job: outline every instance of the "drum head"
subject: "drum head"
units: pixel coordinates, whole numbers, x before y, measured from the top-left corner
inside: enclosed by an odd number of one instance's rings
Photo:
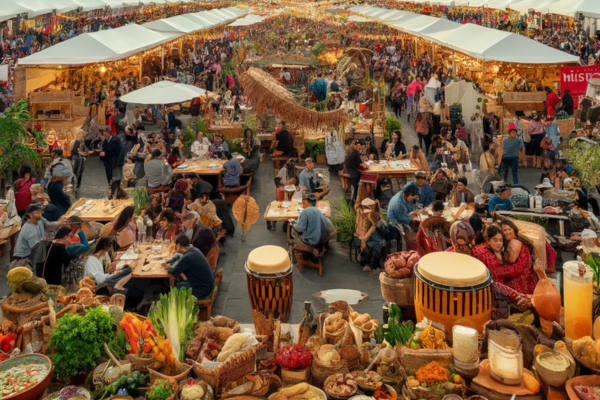
[[[469,287],[478,285],[486,281],[489,275],[487,268],[481,261],[474,257],[463,254],[450,252],[434,252],[426,255],[421,258],[415,267],[424,278],[432,282],[443,285],[453,287]]]
[[[286,272],[290,269],[290,260],[287,252],[283,247],[269,245],[256,248],[249,254],[247,262],[247,268],[251,271],[260,274],[274,274]]]

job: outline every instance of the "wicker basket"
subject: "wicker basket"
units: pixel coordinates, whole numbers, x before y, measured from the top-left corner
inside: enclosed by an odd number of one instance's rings
[[[361,358],[361,354],[358,345],[342,345],[339,351],[341,356],[346,362],[349,371],[354,371],[358,370],[362,368]],[[351,358],[344,358],[344,349],[348,349],[351,351],[355,352],[356,356]]]
[[[400,306],[414,306],[413,277],[401,279],[393,278],[383,271],[379,274],[380,285],[383,298],[388,302],[396,304]]]
[[[245,376],[240,382],[231,382],[226,385],[223,390],[222,395],[230,391],[235,388],[234,384],[237,383],[237,387],[247,382],[251,381],[251,377],[255,376],[264,379],[267,384],[262,386],[258,391],[254,391],[254,386],[250,387],[247,391],[243,393],[238,393],[234,396],[243,395],[247,395],[266,396],[273,387],[275,392],[281,388],[282,384],[281,379],[277,376],[273,374],[265,372],[256,372]],[[234,395],[226,395],[228,397]]]
[[[315,357],[312,364],[311,369],[312,381],[313,385],[318,387],[322,387],[326,379],[334,374],[341,373],[345,374],[349,372],[348,366],[345,360],[341,360],[333,365],[326,365],[321,361]]]
[[[256,354],[266,340],[265,336],[256,336],[259,344],[250,348],[244,352],[232,355],[224,362],[212,369],[195,361],[187,359],[187,363],[191,363],[193,370],[197,377],[203,380],[213,387],[216,396],[220,396],[222,390],[228,383],[238,381],[247,375],[255,371],[256,363]]]
[[[165,400],[178,400],[179,396],[179,383],[173,379],[167,377],[165,378],[160,378],[163,379],[167,379],[169,382],[173,391],[173,394]],[[153,385],[154,385],[155,379],[151,379],[151,383],[148,387],[147,393],[151,390]]]
[[[453,365],[453,357],[452,350],[435,350],[427,349],[413,350],[405,347],[400,351],[402,363],[406,368],[408,370],[416,370],[433,361],[438,362],[443,367],[447,367]]]
[[[137,370],[143,373],[149,373],[149,367],[157,362],[154,357],[149,357],[145,358],[132,354],[127,354],[125,357],[126,360],[131,363],[131,367],[133,371]]]
[[[22,314],[26,314],[31,313],[39,309],[43,308],[48,307],[45,296],[42,294],[37,295],[28,301],[28,306],[24,307],[20,307],[17,305],[11,303],[11,299],[15,294],[11,292],[4,301],[0,304],[0,308],[4,317],[8,320],[16,324],[18,323],[19,316]],[[37,300],[38,302],[34,302]]]
[[[331,333],[327,332],[325,328],[325,319],[331,314],[323,313],[319,315],[319,326],[318,331],[321,332],[322,337],[325,344],[340,344],[345,336],[349,327],[348,323],[345,328],[341,329],[337,332]],[[345,318],[346,322],[348,322]]]
[[[300,383],[309,381],[310,377],[311,368],[307,368],[303,370],[295,371],[285,369],[281,367],[281,378],[283,387],[291,386]]]
[[[176,365],[177,375],[169,376],[157,371],[152,367],[148,367],[148,371],[150,376],[151,381],[154,381],[156,379],[170,379],[174,380],[178,383],[183,382],[188,376],[193,366],[176,361]]]

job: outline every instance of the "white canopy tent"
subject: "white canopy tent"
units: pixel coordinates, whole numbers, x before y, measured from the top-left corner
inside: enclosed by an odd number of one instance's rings
[[[348,20],[352,22],[369,22],[372,21],[367,18],[361,16],[355,15],[351,15]]]
[[[596,0],[561,0],[548,6],[548,12],[554,14],[562,15],[570,17],[576,17],[580,14],[592,18],[600,18],[600,1]]]
[[[54,1],[34,0],[18,0],[19,4],[31,10],[28,14],[28,17],[31,18],[41,15],[47,14],[52,12],[56,9],[56,5]],[[61,7],[64,7],[64,4],[60,4]]]
[[[2,7],[0,7],[0,22],[2,22],[16,17],[21,14],[32,12],[32,10],[28,8],[21,5],[19,0],[2,0]]]
[[[78,5],[81,12],[87,12],[97,10],[104,9],[108,6],[103,0],[70,0],[74,3]],[[59,9],[56,10],[62,13],[69,11],[64,11]]]
[[[262,17],[258,15],[253,14],[249,15],[248,15],[243,18],[239,19],[228,25],[229,26],[249,26],[263,21],[268,17]]]
[[[144,27],[155,31],[186,34],[201,30],[208,29],[219,24],[233,20],[245,13],[245,11],[232,7],[225,9],[215,9],[198,13],[182,15],[150,22],[143,24]]]
[[[512,63],[537,64],[573,63],[578,62],[578,58],[515,33],[506,32],[484,27],[474,24],[463,25],[446,20],[414,13],[407,12],[394,21],[384,20],[382,22],[401,31],[424,38],[469,55],[477,59]],[[376,7],[361,7],[358,12],[364,15],[377,15],[381,14],[381,9]],[[534,0],[538,1],[550,1],[548,0]]]
[[[120,100],[126,103],[143,104],[149,105],[154,104],[166,104],[179,103],[191,100],[197,97],[203,96],[217,97],[214,93],[205,90],[194,86],[168,81],[161,81],[134,91],[122,96]]]
[[[488,0],[486,6],[493,9],[504,10],[512,4],[513,4],[518,2],[522,0]]]
[[[456,6],[465,7],[475,7],[473,8],[485,7],[489,1],[490,0],[456,0],[454,5]]]
[[[180,35],[157,32],[138,25],[131,24],[115,29],[83,34],[60,43],[27,57],[18,60],[18,65],[71,65],[75,66],[103,62],[115,61],[152,48],[176,38]]]
[[[558,2],[560,0],[522,0],[524,1],[517,2],[509,5],[507,8],[524,13],[528,12],[532,9],[536,11],[536,12],[547,13],[550,6]]]

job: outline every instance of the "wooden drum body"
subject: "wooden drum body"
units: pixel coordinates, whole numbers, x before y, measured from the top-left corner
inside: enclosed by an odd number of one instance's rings
[[[492,303],[492,293],[491,289],[492,277],[483,263],[473,257],[458,253],[444,252],[429,253],[420,259],[415,267],[414,288],[416,317],[419,322],[424,318],[443,324],[448,335],[455,324],[467,326],[477,329],[479,333],[483,333],[483,326],[491,319]]]
[[[273,246],[264,246],[251,251],[246,266],[247,279],[251,308],[263,314],[266,319],[277,319],[281,322],[288,322],[292,306],[293,296],[293,269],[290,263],[287,251],[281,247]]]

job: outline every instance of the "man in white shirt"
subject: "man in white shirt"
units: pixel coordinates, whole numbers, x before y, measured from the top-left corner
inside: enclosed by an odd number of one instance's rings
[[[193,142],[191,147],[191,151],[193,159],[203,159],[206,154],[209,150],[210,142],[207,138],[204,137],[203,132],[197,132],[197,141]]]

